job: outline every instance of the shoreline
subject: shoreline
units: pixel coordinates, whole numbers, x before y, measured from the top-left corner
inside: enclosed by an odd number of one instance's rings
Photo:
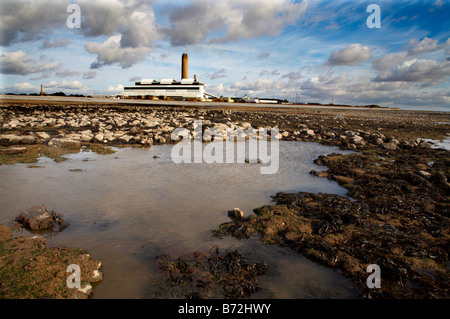
[[[450,242],[449,197],[449,151],[432,148],[424,139],[442,140],[449,133],[450,114],[443,112],[369,109],[359,110],[346,108],[341,110],[320,108],[284,109],[213,107],[193,107],[158,105],[74,104],[70,106],[34,104],[19,100],[6,104],[2,98],[0,108],[0,149],[26,148],[22,154],[0,154],[10,160],[37,148],[40,152],[59,150],[50,156],[58,159],[66,152],[76,152],[81,147],[104,150],[111,146],[126,146],[139,145],[143,147],[170,142],[170,132],[177,127],[188,127],[194,118],[200,118],[211,127],[245,127],[249,124],[253,127],[279,127],[282,140],[316,142],[358,152],[350,155],[330,155],[317,158],[315,163],[328,167],[326,172],[310,172],[318,178],[329,178],[346,188],[353,201],[341,196],[309,193],[287,194],[282,193],[274,194],[275,204],[255,209],[255,213],[240,220],[219,225],[215,235],[244,237],[257,233],[265,243],[284,246],[332,268],[339,269],[352,278],[365,298],[449,298],[449,284],[448,249]],[[375,263],[381,266],[381,289],[365,289],[366,266]],[[26,160],[33,161],[33,152]]]

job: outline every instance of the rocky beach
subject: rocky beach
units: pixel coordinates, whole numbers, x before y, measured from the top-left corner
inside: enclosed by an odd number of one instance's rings
[[[450,115],[444,112],[379,109],[308,107],[296,108],[245,106],[241,105],[217,106],[212,103],[197,103],[178,105],[148,105],[114,102],[95,103],[90,101],[76,102],[23,101],[3,99],[0,106],[0,164],[34,163],[42,156],[64,162],[64,155],[78,152],[83,149],[105,154],[115,152],[109,147],[149,147],[153,145],[174,143],[170,136],[175,128],[185,128],[194,133],[195,121],[202,120],[203,130],[214,128],[226,139],[236,133],[250,139],[258,128],[279,128],[279,140],[314,142],[354,151],[347,155],[333,154],[317,157],[315,163],[328,169],[322,172],[310,171],[314,177],[332,179],[349,191],[346,196],[317,193],[273,193],[274,205],[255,207],[254,213],[244,212],[245,216],[217,226],[212,232],[219,237],[231,236],[245,239],[255,235],[265,243],[286,247],[316,262],[341,271],[351,279],[364,298],[448,298],[450,286],[449,259],[450,238],[449,199],[450,158],[448,150],[436,147],[430,140],[441,140],[449,135]],[[381,267],[381,288],[371,289],[366,286],[367,268],[372,263]],[[17,297],[8,293],[10,281],[1,281],[0,296],[6,298]],[[7,235],[0,244],[3,248],[10,239]],[[209,143],[211,138],[204,134],[202,142]]]

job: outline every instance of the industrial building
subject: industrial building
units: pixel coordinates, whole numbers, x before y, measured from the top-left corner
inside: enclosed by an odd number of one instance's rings
[[[174,79],[163,79],[159,81],[155,79],[142,79],[141,81],[135,82],[135,86],[124,86],[124,93],[119,97],[126,98],[148,99],[171,100],[182,100],[201,101],[206,100],[208,96],[215,97],[213,95],[206,93],[204,83],[198,82],[195,74],[193,79],[188,78],[188,56],[185,52],[182,56],[181,78],[180,82]]]

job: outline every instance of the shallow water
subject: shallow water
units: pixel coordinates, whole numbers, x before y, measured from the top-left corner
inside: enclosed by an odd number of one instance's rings
[[[271,203],[271,196],[279,192],[321,192],[345,195],[346,190],[332,181],[315,177],[309,174],[312,169],[319,171],[326,169],[313,163],[314,158],[333,152],[346,153],[337,148],[325,146],[316,143],[294,142],[280,142],[280,167],[276,174],[262,175],[259,168],[265,164],[236,163],[228,164],[174,164],[170,158],[172,145],[154,146],[148,149],[138,148],[119,148],[115,154],[101,155],[90,152],[68,155],[69,161],[58,163],[42,157],[38,164],[41,168],[27,168],[28,164],[0,165],[0,224],[11,225],[19,213],[33,206],[45,204],[46,208],[59,212],[71,226],[59,233],[46,235],[49,247],[56,246],[78,247],[89,251],[93,258],[101,261],[105,279],[94,289],[93,298],[146,298],[154,295],[163,279],[156,267],[155,257],[164,253],[174,257],[218,246],[221,250],[236,249],[256,260],[265,260],[271,269],[260,281],[263,291],[253,296],[266,298],[355,297],[356,293],[349,280],[336,272],[318,265],[283,248],[262,245],[258,240],[238,240],[231,238],[215,239],[210,232],[223,222],[228,222],[227,211],[238,206],[248,215],[254,208]],[[16,228],[15,235],[29,233],[21,228]]]

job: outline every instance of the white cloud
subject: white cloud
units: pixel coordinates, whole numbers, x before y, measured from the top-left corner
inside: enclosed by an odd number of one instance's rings
[[[351,44],[345,48],[340,50],[336,50],[332,52],[328,60],[328,64],[333,65],[351,65],[353,66],[371,58],[371,51],[367,46],[363,46],[359,43]]]
[[[69,81],[63,80],[59,86],[59,88],[63,89],[78,90],[82,88],[83,87],[80,81]]]
[[[399,64],[392,68],[379,74],[373,81],[380,82],[402,81],[411,82],[425,82],[431,84],[439,83],[450,75],[450,61],[443,61],[439,62],[434,60],[418,59],[411,59]]]
[[[69,0],[62,0],[58,1],[48,0],[2,0],[0,14],[0,45],[4,46],[8,46],[16,42],[30,41],[42,38],[42,36],[54,28],[65,26],[67,16],[66,9],[70,2]]]
[[[381,58],[373,60],[374,67],[378,70],[386,70],[399,63],[405,61],[408,57],[409,56],[408,52],[402,51],[400,52],[395,52],[387,54]]]
[[[92,63],[90,68],[97,68],[104,65],[110,65],[116,63],[120,64],[124,68],[128,68],[139,62],[145,60],[150,51],[148,48],[141,46],[133,48],[134,47],[121,47],[121,35],[117,35],[110,37],[102,43],[92,42],[88,42],[85,47],[87,52],[94,54],[97,54],[97,62]]]
[[[59,63],[48,63],[31,59],[25,52],[21,51],[14,52],[6,52],[0,54],[0,73],[7,74],[11,74],[26,75],[31,73],[35,73],[53,70],[61,66]]]
[[[79,75],[79,72],[74,70],[66,69],[61,69],[63,68],[56,70],[56,76],[59,77],[63,78],[64,77],[74,77]]]
[[[271,36],[278,35],[288,25],[296,22],[306,10],[307,2],[296,3],[286,0],[235,0],[225,1],[203,0],[195,0],[186,6],[168,6],[170,26],[161,29],[170,39],[171,45],[178,46],[201,43],[223,43],[267,35]]]
[[[45,85],[44,83],[44,87],[48,88],[52,88],[57,86],[58,85],[56,81],[51,81],[47,82]]]
[[[53,41],[54,42],[47,40],[43,43],[43,47],[44,49],[53,48],[60,48],[68,46],[70,43],[71,45],[71,41],[67,39],[60,39],[58,38]]]
[[[438,44],[438,40],[434,40],[430,38],[426,37],[425,37],[420,41],[417,39],[412,39],[407,43],[407,47],[411,47],[412,48],[408,50],[409,55],[418,54],[429,52],[433,52],[442,48],[442,46]]]
[[[225,77],[228,75],[226,75],[226,71],[223,67],[222,69],[220,69],[211,74],[206,74],[207,77],[212,80]]]
[[[114,94],[123,93],[124,89],[124,85],[120,84],[115,85],[117,86],[107,86],[109,87],[105,90],[110,94]]]
[[[82,78],[85,79],[91,79],[95,77],[97,73],[96,72],[91,70],[92,71],[88,71],[84,72]]]
[[[290,80],[296,80],[300,79],[301,75],[300,72],[294,71],[292,72],[290,72],[282,76],[282,78],[288,78]]]
[[[2,89],[5,93],[26,93],[26,94],[39,92],[39,88],[27,82],[23,82],[25,83],[17,83],[11,86],[6,87]]]

